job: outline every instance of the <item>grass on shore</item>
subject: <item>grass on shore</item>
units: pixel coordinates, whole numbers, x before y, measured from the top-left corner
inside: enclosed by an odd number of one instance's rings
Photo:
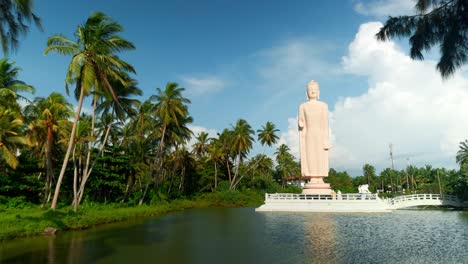
[[[44,232],[47,227],[53,227],[60,231],[62,230],[83,229],[102,224],[127,220],[141,217],[162,215],[169,212],[179,211],[194,208],[219,207],[234,207],[257,206],[263,203],[264,196],[260,193],[252,191],[225,191],[215,193],[203,194],[192,200],[183,199],[170,201],[162,201],[152,205],[145,205],[130,207],[124,204],[83,204],[76,213],[71,207],[60,208],[56,210],[44,209],[37,207],[16,208],[0,207],[0,241],[18,237],[38,235]]]

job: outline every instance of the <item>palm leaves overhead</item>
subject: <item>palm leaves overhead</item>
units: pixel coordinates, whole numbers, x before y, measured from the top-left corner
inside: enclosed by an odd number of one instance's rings
[[[409,37],[411,47],[410,54],[412,59],[424,60],[423,51],[429,51],[433,46],[440,45],[440,51],[441,57],[436,67],[440,72],[442,76],[446,78],[450,76],[468,60],[468,36],[467,32],[468,24],[468,0],[418,0],[415,7],[418,14],[411,16],[390,17],[378,33],[376,37],[380,40],[386,40],[396,37]]]
[[[198,157],[204,157],[209,151],[209,140],[210,142],[209,134],[206,132],[201,132],[197,135],[196,140],[197,140],[195,144],[194,143],[192,152]]]
[[[300,172],[300,168],[296,162],[295,163],[294,157],[290,152],[290,150],[288,146],[284,144],[283,144],[279,146],[275,152],[277,165],[276,168],[278,172],[279,172],[284,186],[286,178],[291,176],[295,176],[299,174]]]
[[[177,83],[173,82],[166,83],[165,89],[158,88],[156,89],[158,94],[150,97],[150,100],[156,102],[154,109],[154,115],[160,120],[163,125],[168,125],[172,123],[179,125],[180,116],[181,117],[188,115],[188,109],[187,104],[189,104],[190,100],[182,96],[182,92],[186,89],[185,88],[179,87]]]
[[[66,134],[71,126],[69,119],[73,112],[72,107],[61,94],[53,92],[46,98],[36,98],[33,103],[25,107],[25,115],[29,123],[29,132],[33,145],[33,150],[39,158],[41,162],[46,169],[46,178],[45,187],[44,204],[48,202],[54,177],[53,170],[58,159],[56,158],[61,150],[61,146],[65,145],[64,140],[68,135]]]
[[[44,53],[55,52],[60,54],[73,56],[69,65],[66,78],[66,87],[68,93],[68,84],[77,84],[75,94],[76,98],[83,88],[84,95],[88,95],[93,87],[98,91],[102,86],[106,87],[113,96],[114,100],[118,101],[116,94],[110,80],[115,79],[125,86],[129,85],[126,72],[136,73],[134,68],[114,54],[123,51],[136,49],[133,44],[117,35],[119,33],[123,31],[123,28],[111,18],[102,13],[98,12],[91,15],[86,22],[78,27],[75,33],[77,41],[73,41],[61,35],[56,35],[49,38]]]
[[[466,140],[461,142],[460,143],[460,148],[456,156],[456,162],[461,166],[464,164],[468,164],[468,140]]]
[[[137,112],[134,107],[138,107],[140,104],[139,100],[130,98],[137,95],[140,96],[142,95],[142,90],[137,87],[137,81],[131,78],[126,74],[122,73],[122,77],[126,80],[125,81],[126,86],[122,85],[125,84],[115,79],[111,79],[110,83],[115,92],[118,101],[114,100],[113,95],[109,90],[100,91],[96,91],[97,99],[99,102],[96,110],[98,113],[115,115],[119,120],[124,121],[127,116],[134,116]]]
[[[10,109],[5,109],[4,107],[0,107],[0,159],[4,160],[11,168],[17,168],[18,162],[16,155],[17,151],[21,145],[26,145],[26,140],[23,134],[23,122],[18,113]]]
[[[230,141],[231,145],[231,151],[237,155],[237,164],[234,176],[232,179],[230,187],[233,190],[238,183],[245,175],[238,179],[239,171],[242,164],[242,160],[246,157],[252,147],[254,140],[253,136],[255,132],[247,122],[247,121],[243,119],[239,119],[233,127],[229,134]]]
[[[19,38],[25,34],[26,34],[29,28],[28,28],[27,24],[33,21],[40,29],[40,19],[32,12],[32,8],[33,0],[0,0],[0,39],[3,52],[6,55],[9,51],[17,49],[19,42]]]
[[[14,67],[14,63],[9,61],[5,59],[0,59],[0,103],[5,106],[7,105],[13,108],[15,99],[19,98],[27,101],[26,98],[18,94],[18,92],[27,92],[34,93],[35,91],[34,87],[25,83],[25,82],[18,79],[19,75],[20,68]],[[19,110],[19,106],[15,106],[16,110]]]
[[[153,114],[161,124],[162,126],[160,145],[160,152],[162,152],[168,130],[169,127],[173,132],[178,130],[179,131],[171,135],[182,136],[179,140],[184,140],[187,138],[183,134],[192,133],[186,130],[186,124],[191,123],[193,120],[189,115],[187,103],[189,105],[190,100],[182,96],[182,92],[186,89],[178,86],[178,83],[172,82],[168,82],[164,90],[157,88],[157,94],[150,97],[149,101],[156,101],[152,109]],[[172,138],[177,142],[177,138]]]
[[[253,136],[255,132],[247,122],[247,121],[243,119],[239,119],[236,123],[236,125],[232,127],[232,147],[233,151],[237,154],[239,159],[244,158],[249,152],[252,147],[254,140]]]
[[[279,138],[277,134],[279,131],[272,122],[268,121],[265,125],[266,126],[262,126],[262,129],[257,130],[258,135],[258,139],[261,143],[263,145],[267,144],[270,148],[273,144],[275,144]]]
[[[126,73],[136,73],[131,65],[119,58],[116,54],[122,51],[131,50],[135,48],[133,44],[117,35],[123,31],[122,27],[111,18],[102,13],[98,12],[91,15],[83,25],[78,26],[75,35],[77,39],[76,41],[71,40],[61,35],[56,35],[49,38],[44,53],[55,52],[60,54],[72,56],[67,72],[65,80],[65,87],[68,94],[68,85],[76,84],[75,95],[78,101],[78,105],[69,143],[60,174],[58,179],[53,201],[51,207],[55,209],[62,179],[65,172],[73,145],[75,133],[83,102],[85,96],[89,95],[93,90],[96,95],[107,92],[111,94],[114,101],[118,103],[119,99],[115,89],[112,85],[113,82],[119,82],[122,86],[127,87],[131,86],[133,82]],[[88,177],[86,168],[84,176]],[[93,130],[90,135],[93,136]]]

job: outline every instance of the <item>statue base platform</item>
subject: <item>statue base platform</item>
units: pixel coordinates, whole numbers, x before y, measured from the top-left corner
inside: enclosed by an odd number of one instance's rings
[[[354,213],[361,212],[365,213],[374,212],[391,212],[393,208],[389,205],[388,201],[380,199],[376,194],[347,194],[325,195],[295,194],[287,193],[277,193],[273,194],[265,194],[265,204],[255,209],[258,212],[339,212]]]
[[[303,189],[302,194],[317,195],[332,195],[332,190],[329,183],[325,183],[323,180],[324,177],[321,176],[317,177],[313,176],[315,177],[311,177],[310,182],[305,185]]]

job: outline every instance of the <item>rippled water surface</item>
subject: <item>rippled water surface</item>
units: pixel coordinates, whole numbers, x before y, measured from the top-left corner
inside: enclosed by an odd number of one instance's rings
[[[0,263],[468,263],[468,212],[402,210],[391,213],[373,214],[284,213],[256,213],[253,208],[237,208],[235,209],[210,209],[194,210],[130,222],[107,225],[87,230],[61,233],[54,237],[38,237],[21,239],[0,243]]]

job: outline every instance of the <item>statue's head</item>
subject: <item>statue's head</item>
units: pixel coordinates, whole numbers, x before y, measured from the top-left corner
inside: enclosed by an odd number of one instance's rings
[[[313,80],[311,80],[307,85],[307,95],[309,99],[319,99],[320,91],[318,83]]]

